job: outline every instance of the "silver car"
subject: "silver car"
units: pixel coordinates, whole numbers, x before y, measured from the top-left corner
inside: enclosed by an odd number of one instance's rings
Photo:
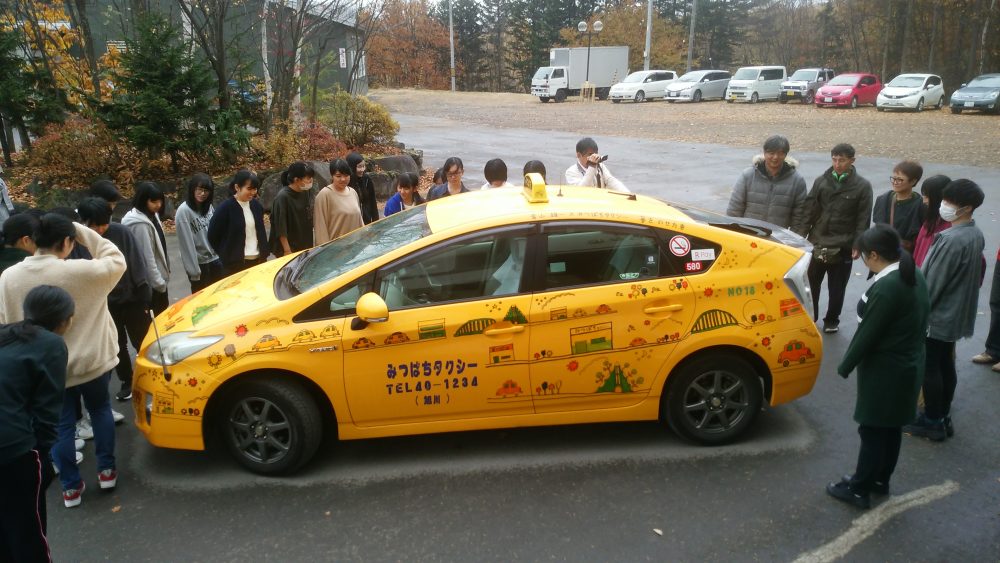
[[[718,70],[699,70],[686,73],[667,86],[666,97],[667,102],[686,101],[699,102],[706,99],[722,99],[731,78],[730,72]]]

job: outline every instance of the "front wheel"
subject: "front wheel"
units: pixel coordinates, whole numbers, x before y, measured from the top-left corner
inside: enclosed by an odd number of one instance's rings
[[[858,100],[857,96],[855,96],[851,98],[850,107],[855,110],[858,106]]]
[[[813,104],[815,101],[815,95],[813,91],[809,91],[803,99],[803,103],[806,104]]]
[[[239,463],[255,473],[266,475],[281,475],[294,471],[310,460],[316,452],[322,437],[322,418],[318,407],[305,389],[292,382],[275,379],[253,381],[239,385],[230,392],[223,408],[225,419],[221,429],[227,448]]]
[[[763,394],[760,381],[752,367],[740,357],[726,353],[697,359],[685,365],[670,378],[668,390],[664,397],[666,418],[669,426],[683,438],[706,445],[720,445],[734,441],[751,425],[761,407]]]
[[[702,94],[700,90],[696,90],[693,95],[692,97],[692,101],[696,103],[701,102],[702,100]]]
[[[557,103],[561,103],[564,102],[567,96],[566,91],[563,89],[559,89],[556,93],[555,98],[554,98]]]
[[[757,92],[753,92],[751,96],[750,101],[751,104],[755,104],[759,102],[759,96]]]
[[[924,105],[924,99],[922,98],[920,99],[919,99],[915,109],[916,112],[922,112]]]
[[[539,98],[542,103],[546,103],[550,101],[550,98],[548,97],[539,97]]]
[[[645,95],[644,91],[640,90],[635,95],[634,101],[637,103],[641,103],[641,102],[645,101]]]
[[[956,114],[961,114],[962,112],[962,108],[958,107],[951,107],[951,113]]]
[[[621,102],[621,100],[617,99],[611,99],[612,103],[617,104]]]

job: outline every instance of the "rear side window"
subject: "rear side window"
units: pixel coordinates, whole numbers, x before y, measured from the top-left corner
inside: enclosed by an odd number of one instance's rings
[[[874,78],[869,76],[868,76],[861,78],[860,85],[865,86],[873,85],[875,82]]]
[[[938,76],[933,76],[929,78],[928,83],[930,85],[940,85],[942,81],[941,80]]]
[[[661,276],[662,257],[659,241],[649,229],[623,230],[608,228],[583,226],[554,229],[546,234],[546,248],[544,280],[544,290],[559,288],[625,282]]]
[[[661,267],[664,276],[688,276],[698,274],[709,270],[721,254],[721,245],[703,238],[695,237],[682,233],[665,229],[655,229],[665,249],[664,256],[664,263]]]
[[[783,79],[783,71],[780,69],[763,69],[761,73],[764,80],[778,80]]]

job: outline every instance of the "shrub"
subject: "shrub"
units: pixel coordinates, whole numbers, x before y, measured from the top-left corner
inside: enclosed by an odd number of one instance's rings
[[[385,107],[364,97],[354,96],[344,90],[338,90],[335,94],[323,96],[318,113],[320,121],[330,129],[335,137],[339,138],[349,146],[358,147],[373,143],[392,143],[400,127],[391,116]]]
[[[344,156],[348,151],[345,143],[335,138],[328,128],[318,123],[311,123],[304,126],[300,138],[300,152],[302,160],[321,160],[325,161]]]

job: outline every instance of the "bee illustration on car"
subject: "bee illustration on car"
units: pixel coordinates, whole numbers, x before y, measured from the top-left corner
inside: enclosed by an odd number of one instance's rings
[[[251,348],[254,351],[260,351],[269,350],[274,348],[281,347],[281,342],[277,338],[269,334],[261,337]]]

